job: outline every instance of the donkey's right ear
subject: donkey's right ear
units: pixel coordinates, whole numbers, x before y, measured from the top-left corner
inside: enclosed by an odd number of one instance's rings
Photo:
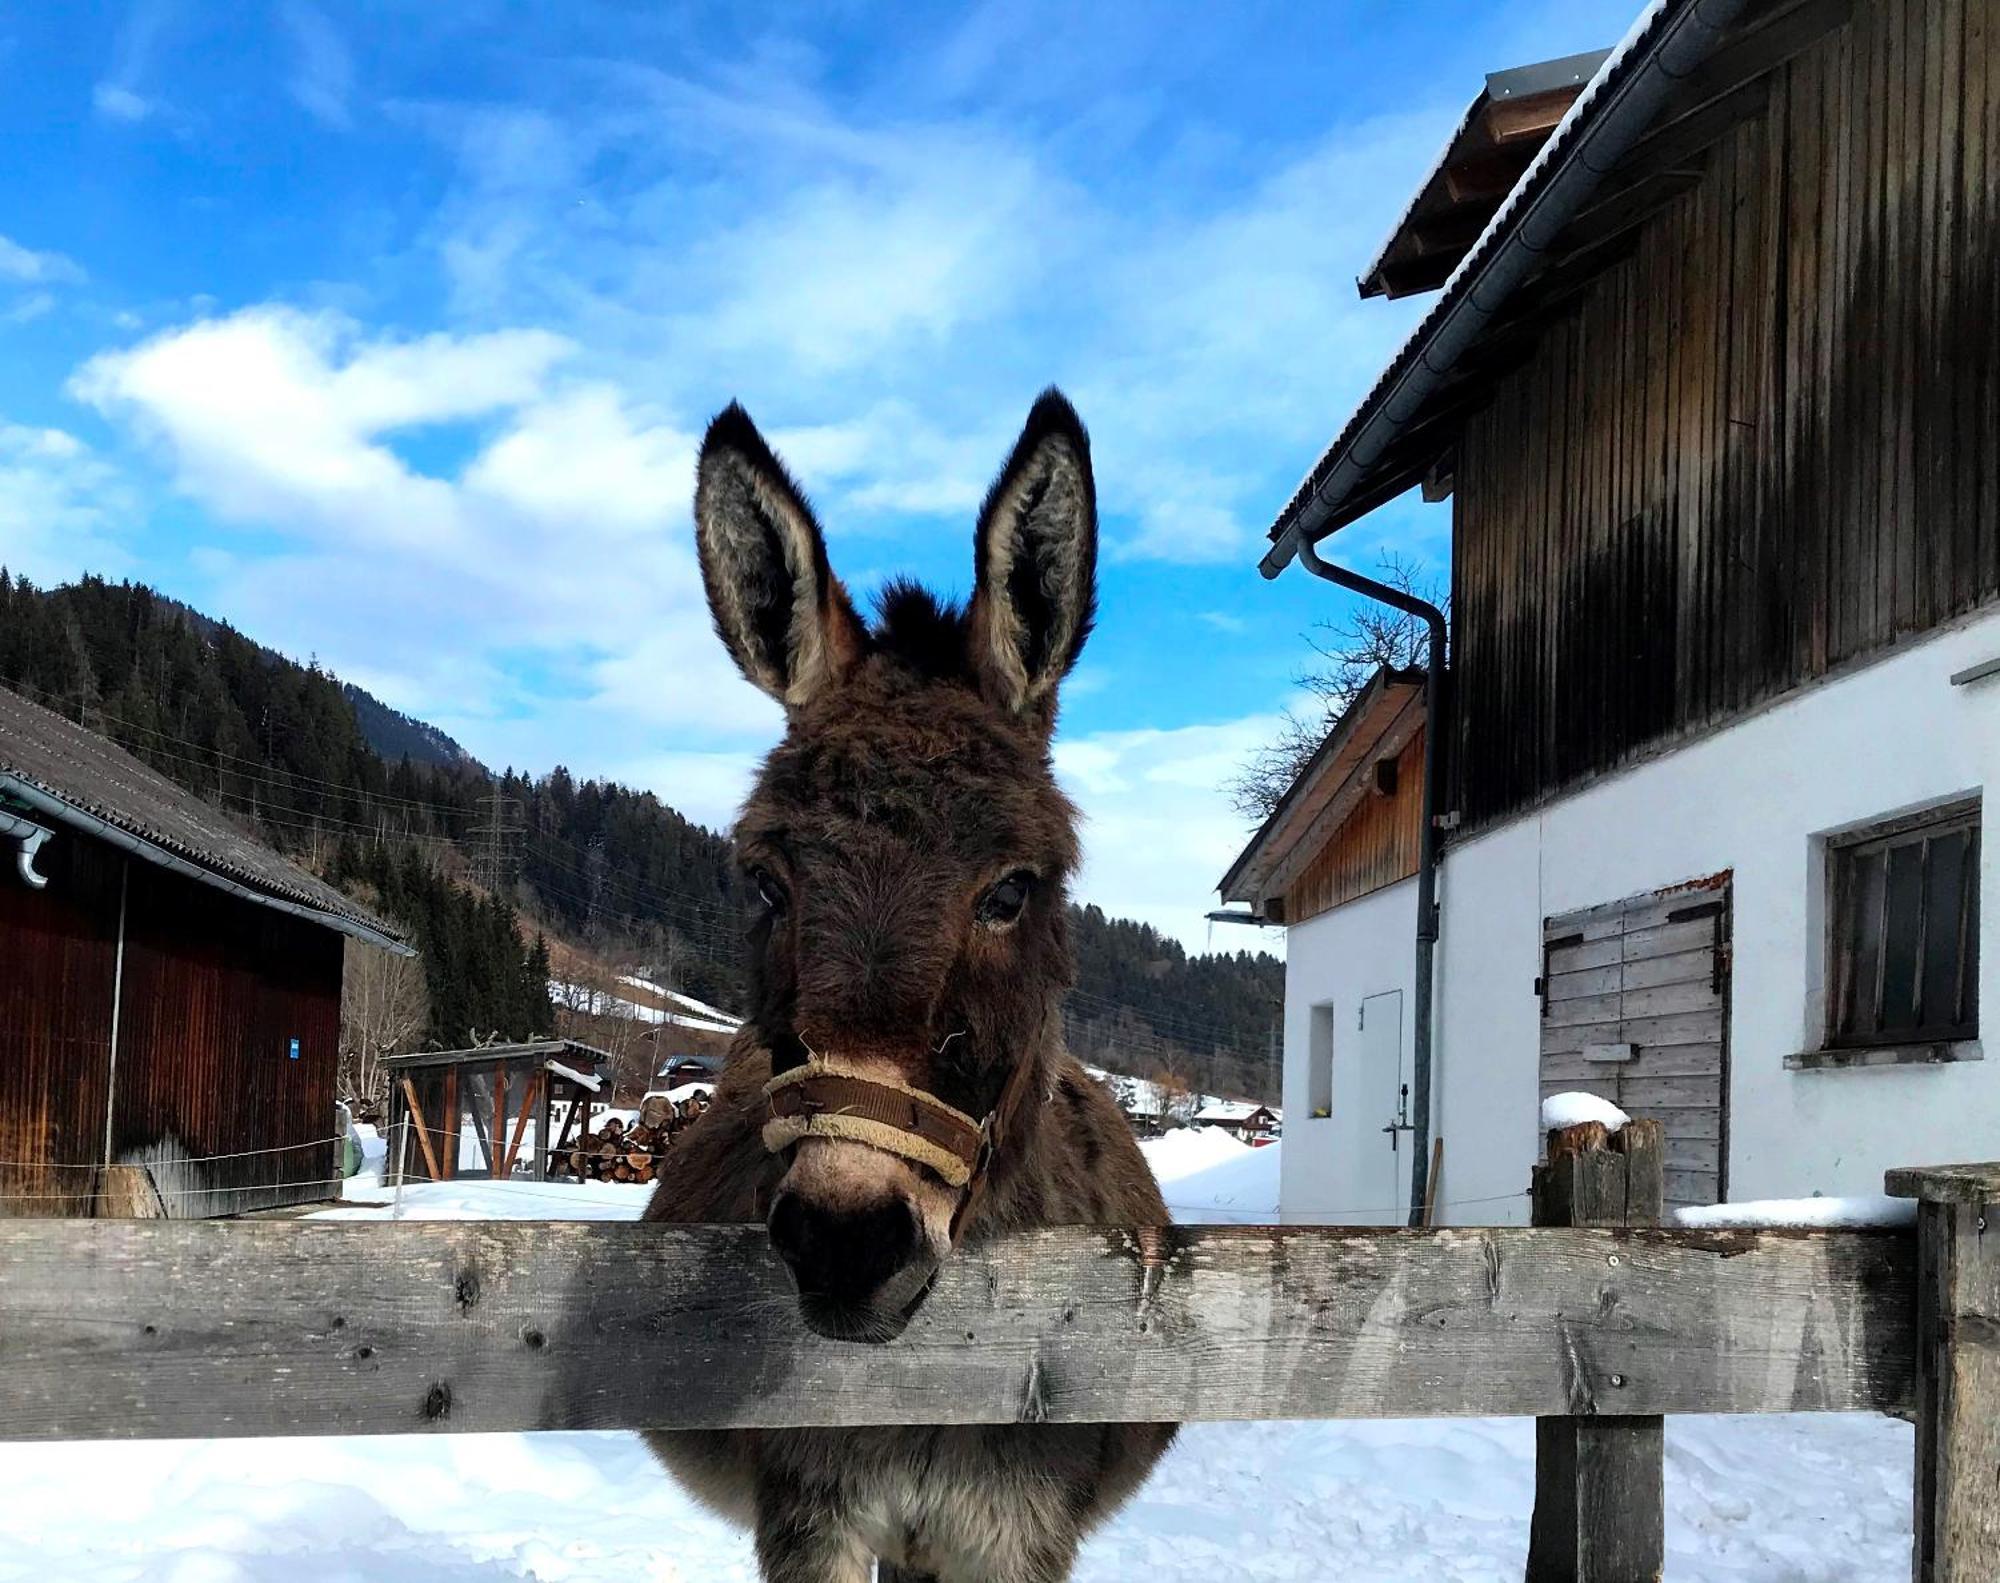
[[[803,495],[740,405],[732,403],[709,426],[700,454],[695,510],[699,557],[711,613],[718,632],[747,679],[790,709],[800,707],[835,684],[862,654],[865,634],[844,588],[830,572],[823,535]]]

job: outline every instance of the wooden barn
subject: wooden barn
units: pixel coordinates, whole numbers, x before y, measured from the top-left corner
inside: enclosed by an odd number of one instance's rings
[[[1288,927],[1285,1201],[1315,1207],[1420,1202],[1436,1138],[1444,1142],[1440,1220],[1518,1220],[1545,1094],[1584,1088],[1664,1125],[1669,1202],[1871,1192],[1898,1157],[1975,1158],[2000,1152],[2000,1064],[1984,1062],[1981,1003],[2000,953],[1979,915],[1998,880],[1983,796],[2000,756],[2000,0],[1662,0],[1575,86],[1576,61],[1492,78],[1361,283],[1365,295],[1437,293],[1413,332],[1275,520],[1262,570],[1355,585],[1341,530],[1409,493],[1451,503],[1448,663],[1414,686],[1389,676],[1367,691],[1223,883],[1227,896]],[[1514,78],[1541,97],[1539,118],[1507,109]]]
[[[397,931],[230,825],[222,815],[98,735],[11,693],[0,690],[0,1159],[0,1214],[77,1216],[133,1212],[206,1217],[338,1196],[339,1157],[333,1136],[344,935],[408,953]]]

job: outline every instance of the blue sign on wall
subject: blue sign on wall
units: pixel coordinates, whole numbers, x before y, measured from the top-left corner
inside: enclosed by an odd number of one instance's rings
[[[300,1040],[295,1037],[289,1040],[289,1059],[295,1061],[300,1058]]]

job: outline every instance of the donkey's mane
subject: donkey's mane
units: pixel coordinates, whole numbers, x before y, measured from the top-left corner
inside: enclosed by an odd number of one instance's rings
[[[966,613],[957,603],[939,598],[920,584],[897,577],[884,585],[876,597],[876,623],[870,634],[871,648],[927,680],[969,680],[972,675],[968,653]]]

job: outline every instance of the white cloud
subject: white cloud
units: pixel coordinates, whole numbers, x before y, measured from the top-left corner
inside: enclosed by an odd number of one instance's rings
[[[1084,811],[1084,867],[1072,890],[1075,900],[1095,903],[1111,914],[1142,919],[1194,950],[1279,949],[1275,938],[1213,940],[1204,913],[1219,906],[1216,884],[1247,838],[1248,829],[1221,789],[1252,750],[1275,734],[1279,717],[1260,714],[1233,720],[1167,729],[1104,732],[1057,740],[1054,756],[1059,781]]]
[[[115,574],[130,566],[131,557],[118,534],[133,512],[132,494],[116,472],[81,441],[63,430],[19,425],[0,420],[0,565],[43,586],[71,579],[86,571]]]
[[[0,234],[0,281],[33,286],[74,283],[84,278],[82,269],[72,260],[57,252],[32,250]]]
[[[219,610],[281,649],[373,677],[386,701],[441,725],[483,756],[542,768],[564,758],[590,770],[697,731],[718,750],[768,735],[776,713],[740,679],[711,633],[688,525],[695,437],[601,382],[565,379],[570,343],[535,330],[401,339],[369,335],[341,316],[268,306],[185,326],[90,360],[72,380],[72,391],[110,419],[128,424],[168,463],[176,488],[216,522],[279,537],[279,548],[244,549],[227,539],[204,546],[199,563]]]
[[[99,82],[93,88],[93,105],[98,114],[105,119],[131,124],[142,122],[155,112],[156,104],[125,85],[109,82]]]
[[[785,454],[814,479],[836,534],[844,519],[965,512],[975,505],[1035,389],[1062,381],[1093,428],[1110,557],[1213,563],[1244,557],[1292,480],[1272,481],[1275,456],[1288,474],[1315,453],[1408,323],[1409,309],[1358,300],[1352,270],[1436,148],[1436,116],[1412,113],[1337,128],[1274,159],[1268,174],[1230,192],[1210,183],[1137,202],[1095,190],[1075,173],[1077,150],[1026,121],[839,109],[783,73],[783,62],[701,84],[651,71],[608,67],[565,116],[530,107],[401,107],[454,150],[460,176],[429,237],[461,312],[479,321],[559,323],[596,361],[691,421],[736,395],[787,441]]]
[[[344,130],[352,123],[349,101],[353,86],[353,62],[344,40],[322,10],[304,0],[286,0],[279,13],[294,53],[294,67],[287,84],[291,97],[307,112],[326,125]]]

